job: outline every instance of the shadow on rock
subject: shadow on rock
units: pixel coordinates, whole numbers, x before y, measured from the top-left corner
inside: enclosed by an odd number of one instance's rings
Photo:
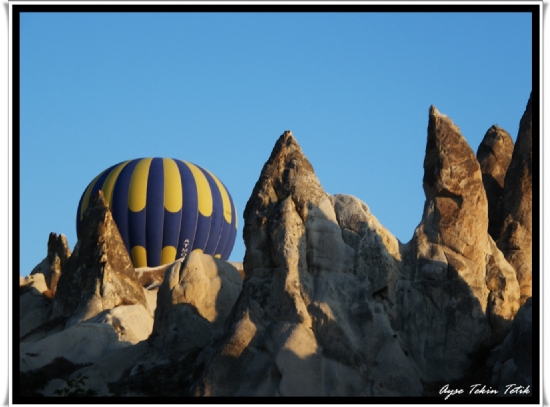
[[[329,196],[323,190],[309,163],[289,131],[280,137],[264,167],[245,210],[244,240],[247,248],[244,262],[245,278],[242,291],[229,319],[226,334],[207,353],[204,373],[191,391],[196,396],[420,396],[428,394],[422,384],[462,380],[480,365],[475,363],[495,344],[502,340],[518,307],[519,291],[514,273],[487,233],[486,197],[477,159],[452,122],[432,107],[425,165],[426,206],[422,221],[410,243],[403,245],[381,226],[365,204],[353,197],[343,195]],[[449,158],[440,152],[453,145],[460,153]]]

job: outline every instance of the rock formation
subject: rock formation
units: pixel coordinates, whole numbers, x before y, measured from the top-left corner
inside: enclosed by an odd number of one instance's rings
[[[220,332],[240,293],[242,285],[242,280],[237,270],[227,262],[199,252],[194,251],[187,256],[184,262],[176,261],[167,269],[164,281],[159,289],[155,314],[155,322],[152,335],[158,336],[162,345],[177,349],[179,353],[194,347],[203,347],[212,339],[216,332]]]
[[[176,396],[440,396],[439,389],[445,383],[458,383],[465,388],[482,379],[501,390],[510,380],[531,387],[531,299],[520,309],[520,276],[525,287],[526,272],[517,261],[526,258],[527,246],[518,241],[518,233],[530,233],[530,186],[530,120],[525,113],[502,192],[486,193],[488,174],[500,183],[505,166],[497,142],[506,133],[493,126],[482,142],[493,147],[489,154],[480,146],[477,158],[453,121],[430,107],[423,184],[426,200],[421,220],[410,242],[402,243],[383,227],[364,202],[350,195],[327,195],[291,131],[281,135],[263,168],[244,211],[245,262],[231,263],[194,251],[183,260],[152,269],[134,269],[102,195],[98,193],[85,214],[78,242],[71,256],[62,261],[62,253],[68,253],[63,239],[51,234],[47,257],[27,279],[20,279],[20,380],[28,386],[25,395]],[[498,204],[503,215],[497,243],[490,234],[490,214]],[[52,278],[52,264],[61,266],[56,291],[50,290]],[[488,374],[471,377],[475,368]]]
[[[82,232],[74,251],[67,262],[59,280],[53,306],[53,317],[63,316],[70,318],[69,325],[85,320],[94,316],[105,310],[111,309],[119,305],[141,304],[146,309],[147,304],[143,289],[139,283],[133,266],[125,246],[101,191],[92,199],[83,219]]]
[[[156,305],[156,289],[145,290],[139,282],[139,274],[135,272],[111,215],[100,191],[84,215],[82,232],[73,254],[68,251],[65,237],[51,234],[48,244],[48,257],[41,262],[28,277],[20,280],[20,355],[19,360],[22,382],[36,386],[37,378],[43,378],[46,372],[66,372],[57,377],[55,373],[50,378],[38,380],[45,393],[52,395],[55,389],[62,389],[71,384],[67,372],[74,373],[100,362],[104,356],[110,357],[127,348],[133,348],[131,354],[137,349],[132,346],[147,339],[152,332]],[[60,275],[56,291],[50,289],[46,283],[46,275]],[[150,277],[142,279],[144,284],[158,277],[159,270],[139,270]],[[96,389],[88,389],[92,394],[97,394]],[[78,384],[83,385],[82,380],[78,378]],[[64,253],[71,255],[65,259]],[[75,394],[72,389],[68,394]]]
[[[285,132],[278,140],[268,161],[265,165],[244,212],[244,237],[247,248],[244,261],[245,278],[241,295],[228,322],[228,333],[207,360],[204,375],[194,390],[195,395],[220,396],[254,395],[259,396],[321,396],[421,394],[422,388],[420,381],[408,362],[383,311],[383,306],[372,304],[370,298],[380,283],[378,272],[387,270],[383,263],[392,261],[379,237],[366,225],[357,225],[367,237],[363,245],[378,251],[379,257],[370,271],[367,265],[359,269],[353,268],[358,260],[355,250],[345,243],[333,204],[339,198],[332,198],[324,192],[308,161],[290,132]],[[355,202],[374,227],[381,228],[378,223],[359,202]],[[374,284],[370,282],[369,272],[373,274]],[[355,243],[362,244],[359,235]]]
[[[498,235],[502,224],[502,220],[500,216],[500,208],[504,187],[504,181],[507,170],[510,164],[514,148],[514,144],[512,139],[508,132],[494,124],[486,133],[477,151],[477,158],[480,164],[484,187],[487,194],[488,204],[489,228],[489,233],[494,240],[498,239]]]
[[[195,390],[195,395],[234,395],[245,394],[268,395],[418,395],[422,392],[421,381],[459,379],[471,364],[470,354],[489,347],[504,336],[518,308],[519,293],[515,275],[488,235],[487,201],[478,160],[452,121],[432,107],[430,111],[424,182],[426,204],[423,219],[410,243],[404,246],[377,222],[364,203],[345,195],[330,196],[324,192],[310,165],[289,131],[281,136],[263,170],[245,210],[244,236],[247,249],[244,262],[246,277],[242,294],[233,313],[228,335],[207,363],[203,380]],[[316,371],[315,377],[301,375],[304,370]],[[335,371],[340,372],[337,379],[331,375]]]
[[[39,273],[44,275],[48,288],[51,292],[52,297],[54,295],[57,287],[57,283],[71,253],[65,235],[58,235],[54,233],[50,233],[47,247],[48,249],[46,258],[33,269],[30,274],[33,275]]]
[[[74,363],[92,363],[98,360],[100,357],[121,346],[117,335],[111,326],[107,324],[85,323],[81,323],[70,327],[31,344],[25,348],[20,357],[20,371],[24,372],[42,367],[52,362],[58,357],[62,356]]]
[[[447,116],[440,114],[433,105],[430,110],[423,183],[426,199],[421,229],[417,229],[415,236],[419,244],[422,239],[428,244],[425,250],[417,243],[417,256],[420,261],[433,258],[426,251],[437,251],[430,245],[439,245],[443,251],[443,258],[460,276],[468,285],[479,302],[483,312],[485,307],[484,300],[487,295],[482,267],[487,236],[488,221],[487,216],[487,199],[483,186],[480,168],[473,152],[452,121]],[[425,236],[418,236],[421,232]]]
[[[488,233],[487,200],[482,181],[481,171],[474,153],[449,117],[441,114],[432,106],[430,110],[423,183],[426,199],[422,221],[415,231],[413,239],[404,249],[404,257],[413,260],[403,268],[405,273],[396,286],[398,307],[395,323],[425,381],[455,380],[464,375],[472,361],[471,355],[503,339],[518,308],[519,290],[513,271],[496,249]]]
[[[515,268],[520,286],[521,296],[521,303],[525,302],[527,298],[531,296],[532,286],[532,148],[532,102],[530,96],[526,109],[520,122],[518,136],[514,148],[512,159],[504,181],[504,189],[500,212],[502,224],[496,246],[504,253],[507,261]]]
[[[20,340],[49,319],[51,309],[52,299],[43,274],[38,272],[37,274],[31,275],[20,281],[20,286],[19,301],[20,305],[19,310],[19,330]]]

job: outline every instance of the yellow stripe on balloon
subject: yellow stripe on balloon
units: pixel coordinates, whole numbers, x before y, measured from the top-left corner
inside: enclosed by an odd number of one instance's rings
[[[103,171],[96,177],[95,177],[86,190],[83,198],[82,203],[80,215],[80,219],[82,220],[84,212],[85,212],[88,207],[90,197],[92,189],[93,189],[97,181],[105,171]]]
[[[179,212],[182,207],[182,189],[180,172],[178,167],[174,160],[167,158],[163,158],[164,174],[164,206],[167,211],[174,213]]]
[[[104,197],[109,206],[112,207],[112,199],[115,183],[122,169],[131,161],[129,160],[120,164],[113,169],[107,177],[102,185],[101,190],[103,191]]]
[[[146,267],[147,265],[147,255],[145,247],[141,246],[134,246],[131,250],[131,254],[133,263],[135,268]]]
[[[219,181],[217,177],[213,175],[209,170],[204,170],[212,177],[216,184],[221,194],[223,205],[223,214],[225,219],[227,223],[231,224],[232,215],[230,199],[226,189],[223,184]]]
[[[194,178],[197,189],[198,207],[199,213],[204,216],[207,217],[211,216],[213,211],[213,201],[211,192],[209,184],[207,179],[203,172],[197,167],[193,164],[188,162],[183,162],[188,166],[192,173]]]
[[[147,182],[150,165],[152,161],[152,158],[146,158],[139,161],[133,172],[130,184],[128,200],[128,206],[131,211],[138,212],[144,209],[146,205],[147,189]]]
[[[161,259],[160,264],[166,264],[174,262],[176,258],[176,247],[172,246],[166,246],[162,248],[161,255]]]

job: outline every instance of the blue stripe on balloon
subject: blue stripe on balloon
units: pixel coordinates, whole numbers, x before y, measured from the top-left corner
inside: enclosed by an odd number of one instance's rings
[[[162,247],[163,249],[168,246],[172,246],[176,251],[178,244],[179,239],[181,224],[182,210],[182,206],[180,206],[177,212],[171,212],[166,209],[166,202],[163,201],[164,214],[163,227],[163,234]],[[165,188],[171,188],[176,189],[169,185],[165,185]],[[163,174],[164,172],[164,159],[163,161]],[[181,175],[179,180],[177,181],[181,183]],[[166,181],[166,177],[164,177],[164,182]],[[175,256],[177,259],[177,250]],[[175,160],[171,160],[171,161],[175,163]],[[171,183],[175,182],[172,179]],[[169,191],[171,189],[166,189]]]
[[[142,209],[141,211],[137,212],[131,211],[128,205],[127,209],[128,216],[128,228],[129,236],[128,245],[130,248],[129,254],[131,255],[131,249],[136,246],[138,246],[146,248],[146,208]],[[135,159],[135,165],[133,161],[132,164],[133,168],[132,173],[132,176],[135,171],[135,168],[139,163],[143,159]],[[129,190],[128,196],[131,196],[133,191]]]
[[[221,254],[225,246],[227,241],[227,237],[229,233],[230,228],[230,224],[222,217],[220,232],[220,237],[217,245],[213,252],[213,256],[219,255],[220,259],[221,258]]]
[[[146,236],[145,232],[146,214],[146,208],[138,212],[128,211],[128,215],[129,245],[130,249],[136,246],[146,247]],[[131,251],[128,252],[131,254]]]
[[[192,250],[199,249],[204,252],[208,241],[212,219],[212,216],[205,216],[201,214],[198,210],[198,203],[197,206],[197,213],[198,217],[195,238],[192,248]],[[198,187],[196,181],[193,176],[193,183],[196,190]],[[201,168],[197,166],[197,168]]]
[[[209,184],[212,196],[213,204],[213,210],[211,218],[212,218],[208,240],[204,250],[205,253],[214,255],[220,239],[222,230],[223,208],[223,203],[221,194],[216,183],[209,173],[202,168],[197,166],[204,174]]]
[[[198,214],[197,229],[196,231],[194,243],[191,250],[201,249],[204,253],[206,245],[208,241],[212,216],[206,217],[199,213]]]
[[[222,256],[225,252],[226,246],[227,248],[228,239],[232,230],[231,224],[226,221],[225,217],[222,217],[221,236],[217,247],[214,252],[215,255],[219,254],[222,259],[227,260]],[[231,206],[231,217],[233,223],[234,221],[235,215],[233,212],[233,207]],[[223,189],[224,187],[227,193],[231,205],[231,203],[231,197],[228,192],[226,187],[222,182]]]
[[[130,247],[129,231],[128,198],[131,179],[134,170],[140,159],[136,159],[129,162],[121,171],[116,181],[113,191],[111,209],[112,214],[129,254],[131,253]]]
[[[146,215],[146,239],[147,263],[149,267],[154,267],[160,265],[163,232],[164,202],[164,181],[163,162],[161,158],[154,158],[151,163],[147,182]]]
[[[163,225],[162,248],[168,246],[172,246],[176,249],[178,247],[180,231],[182,212],[181,208],[179,212],[170,212],[163,208],[164,213],[163,218]]]
[[[198,222],[198,200],[196,183],[189,167],[179,160],[175,160],[179,170],[181,179],[183,200],[182,201],[182,211],[179,240],[178,241],[176,258],[180,258],[185,257],[192,250],[196,237]]]

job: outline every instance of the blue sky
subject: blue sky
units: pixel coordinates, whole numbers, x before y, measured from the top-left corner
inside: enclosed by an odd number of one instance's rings
[[[421,219],[425,196],[422,189],[423,164],[429,108],[432,104],[454,121],[475,151],[492,124],[505,128],[514,140],[532,87],[531,15],[524,13],[206,13],[25,13],[21,14],[20,163],[20,272],[24,277],[45,257],[49,232],[66,234],[71,250],[76,243],[75,219],[78,202],[88,183],[102,170],[125,159],[156,156],[178,158],[196,163],[217,175],[230,191],[239,213],[239,231],[230,261],[242,261],[245,250],[242,235],[242,212],[278,136],[291,129],[327,193],[346,193],[362,199],[381,223],[405,244]]]

